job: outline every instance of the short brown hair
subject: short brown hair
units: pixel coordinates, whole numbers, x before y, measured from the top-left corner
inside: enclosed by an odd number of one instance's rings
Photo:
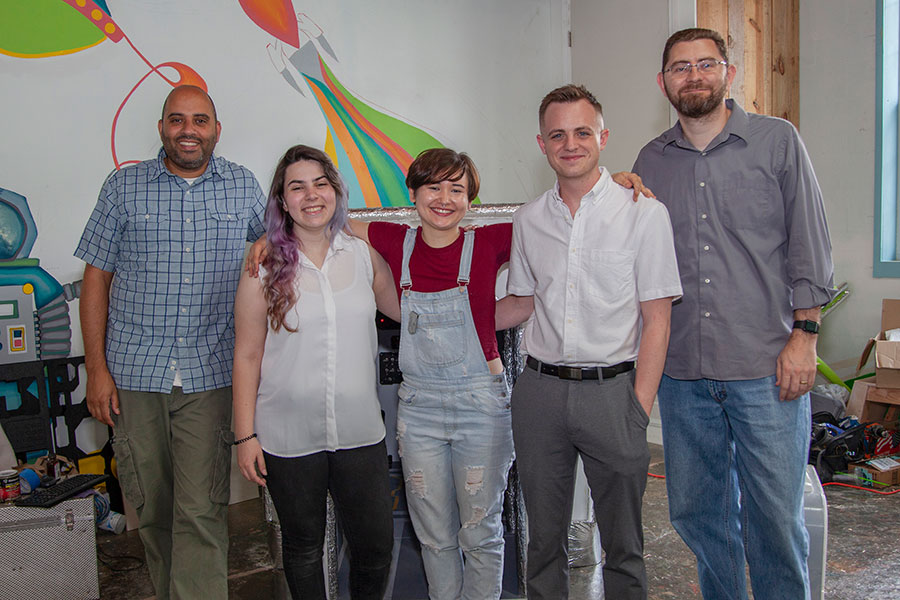
[[[466,153],[460,153],[448,148],[432,148],[421,152],[409,167],[406,179],[406,184],[409,189],[415,191],[421,186],[436,183],[447,180],[452,181],[459,181],[463,176],[467,176],[467,195],[470,202],[476,198],[480,187],[480,176],[472,160]]]
[[[550,104],[555,103],[571,103],[581,100],[585,100],[594,107],[598,115],[602,117],[603,113],[601,104],[589,90],[583,85],[567,84],[551,91],[542,99],[539,110],[539,125],[543,125],[544,116]]]
[[[688,28],[676,32],[669,37],[665,45],[662,56],[662,65],[661,70],[665,70],[667,65],[670,52],[674,45],[681,42],[687,42],[706,39],[712,40],[715,44],[723,60],[728,63],[726,43],[720,34],[714,30],[702,28]]]

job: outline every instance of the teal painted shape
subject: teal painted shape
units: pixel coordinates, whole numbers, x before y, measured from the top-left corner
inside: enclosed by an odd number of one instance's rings
[[[18,410],[22,404],[22,400],[20,396],[15,382],[10,382],[0,381],[0,397],[5,398],[5,409],[8,411]]]
[[[34,287],[35,307],[40,309],[63,294],[63,287],[53,277],[39,266],[1,266],[0,271],[0,287],[9,286],[21,286],[29,282]]]
[[[0,261],[18,259],[27,257],[32,249],[37,237],[37,228],[25,196],[0,187]]]
[[[22,398],[18,391],[17,383],[14,381],[0,381],[0,397],[5,398],[5,409],[8,411],[18,410],[22,405]],[[37,382],[33,381],[26,389],[27,393],[36,398],[39,397],[37,387]],[[47,388],[49,398],[49,385]]]

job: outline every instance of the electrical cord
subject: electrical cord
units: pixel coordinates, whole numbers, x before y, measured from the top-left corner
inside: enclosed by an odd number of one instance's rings
[[[865,491],[881,495],[888,496],[900,493],[900,489],[895,490],[888,492],[884,492],[865,487],[839,482],[830,482],[822,484],[824,486],[842,486]],[[666,479],[665,475],[661,475],[648,472],[647,475],[657,479]]]
[[[884,491],[880,491],[865,487],[839,482],[829,482],[823,484],[822,483],[823,487],[828,486],[838,486],[851,488],[865,491],[873,493],[880,495],[888,496],[896,494],[900,491],[900,489],[895,490],[888,492]]]

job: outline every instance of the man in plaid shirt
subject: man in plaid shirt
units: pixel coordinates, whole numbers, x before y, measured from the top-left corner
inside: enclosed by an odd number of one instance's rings
[[[255,241],[263,232],[264,194],[250,170],[212,154],[221,130],[211,98],[201,88],[180,85],[168,95],[158,127],[163,146],[157,157],[112,173],[105,182],[75,254],[86,262],[80,306],[87,373],[87,403],[93,417],[115,428],[113,442],[122,489],[137,512],[150,573],[158,598],[227,598],[227,510],[231,453],[231,372],[234,342],[233,303],[246,241]]]

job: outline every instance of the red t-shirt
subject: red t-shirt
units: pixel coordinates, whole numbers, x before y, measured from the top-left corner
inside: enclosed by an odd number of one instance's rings
[[[512,235],[512,223],[500,223],[476,228],[468,291],[470,304],[476,329],[486,360],[499,357],[495,331],[495,289],[498,269],[509,260]],[[409,267],[412,283],[412,290],[420,292],[436,292],[456,287],[463,244],[463,231],[455,242],[445,248],[433,248],[427,245],[422,238],[422,231],[419,227]],[[404,240],[408,225],[377,221],[369,223],[368,234],[371,244],[390,265],[399,295]]]

